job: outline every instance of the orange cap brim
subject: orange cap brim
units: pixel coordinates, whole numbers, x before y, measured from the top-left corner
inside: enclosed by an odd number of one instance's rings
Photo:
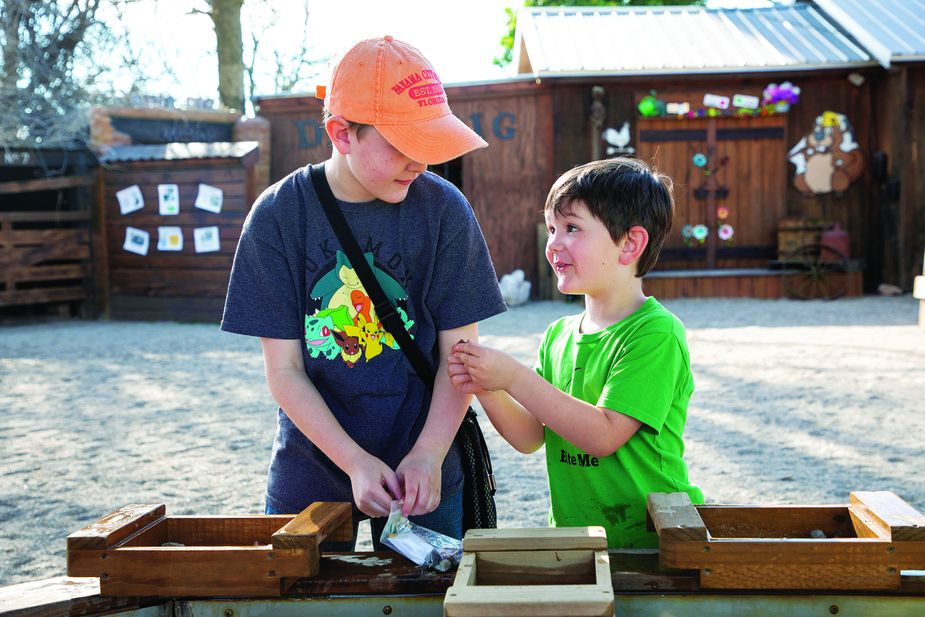
[[[440,164],[459,157],[474,150],[488,146],[487,142],[452,113],[448,113],[439,117],[408,124],[378,124],[374,126],[389,143],[403,154],[415,161],[431,165]]]

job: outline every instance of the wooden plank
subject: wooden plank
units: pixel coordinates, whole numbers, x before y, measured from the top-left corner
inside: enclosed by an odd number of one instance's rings
[[[769,589],[818,590],[888,590],[900,588],[900,573],[894,567],[891,572],[886,566],[869,564],[857,565],[823,565],[801,566],[746,564],[737,564],[733,566],[712,566],[701,571],[700,581],[702,589],[741,589],[746,590]]]
[[[447,592],[444,604],[444,617],[510,617],[515,616],[548,617],[600,617],[613,615],[613,599],[612,590],[609,596],[594,585],[531,585],[484,588],[477,585],[473,587],[452,587]]]
[[[46,249],[47,245],[67,242],[76,243],[88,243],[90,239],[90,233],[88,229],[81,229],[76,229],[10,230],[0,242],[8,247],[17,248],[36,247]]]
[[[466,532],[463,542],[463,551],[499,551],[538,550],[607,549],[607,539],[605,529],[599,526],[583,527],[537,528],[491,529],[473,529]]]
[[[166,509],[164,504],[129,504],[109,514],[71,534],[67,538],[68,551],[87,549],[105,549],[145,527],[162,520],[165,515]]]
[[[484,550],[471,553],[476,555],[477,585],[553,585],[582,584],[596,584],[595,551],[587,549],[577,550],[489,551]]]
[[[68,286],[59,288],[48,288],[25,290],[10,290],[0,291],[0,306],[15,306],[56,302],[78,301],[89,297],[88,291],[83,287]]]
[[[352,514],[351,504],[344,502],[316,502],[311,504],[272,535],[272,543],[275,548],[300,548],[316,550],[319,544],[326,539],[334,541],[347,541],[353,539]]]
[[[69,554],[69,572],[95,573],[100,579],[102,593],[112,595],[155,596],[273,596],[280,594],[280,578],[306,576],[309,569],[305,551],[298,549],[275,550],[266,546],[164,547],[120,547],[109,550],[79,550]]]
[[[714,539],[708,542],[680,542],[659,545],[663,565],[684,568],[716,567],[722,565],[745,565],[758,564],[791,566],[796,565],[844,565],[867,565],[893,567],[898,565],[896,551],[889,552],[889,543],[877,539],[854,538],[817,540],[805,539]]]
[[[0,224],[6,224],[14,222],[79,222],[88,221],[92,218],[89,210],[78,210],[76,211],[12,211],[0,212]]]
[[[80,615],[99,615],[121,613],[144,607],[159,604],[158,600],[145,600],[135,597],[120,598],[100,595],[99,578],[82,578],[59,576],[51,578],[0,587],[0,615],[7,617],[68,617]]]
[[[850,493],[850,509],[862,520],[869,521],[875,526],[885,531],[887,536],[894,542],[915,541],[921,542],[925,540],[925,516],[891,491],[866,492],[858,491]]]
[[[239,515],[231,516],[225,515],[195,516],[186,515],[182,516],[168,516],[166,520],[167,541],[179,543],[188,546],[258,546],[271,544],[271,537],[274,532],[293,518],[289,515]]]
[[[16,283],[27,281],[42,281],[65,280],[88,278],[92,275],[92,270],[89,262],[69,265],[38,266],[16,269],[15,274]]]
[[[664,546],[668,543],[692,541],[699,542],[708,540],[706,527],[699,513],[692,503],[687,493],[650,493],[647,498],[647,518],[651,523],[658,535],[660,546]]]
[[[12,194],[65,189],[83,187],[89,187],[93,185],[95,181],[95,174],[84,175],[55,177],[25,180],[0,182],[0,194]]]

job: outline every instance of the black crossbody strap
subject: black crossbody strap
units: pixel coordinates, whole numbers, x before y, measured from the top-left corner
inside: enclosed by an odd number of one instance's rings
[[[310,166],[310,176],[324,212],[349,260],[374,304],[378,318],[393,337],[419,376],[428,388],[432,390],[435,377],[423,353],[414,343],[395,307],[386,295],[374,274],[337,204],[336,199],[325,176],[324,164]]]

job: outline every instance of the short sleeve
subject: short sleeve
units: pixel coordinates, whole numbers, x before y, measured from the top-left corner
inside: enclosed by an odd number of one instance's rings
[[[597,403],[598,407],[614,410],[639,420],[659,434],[680,386],[680,378],[687,361],[682,345],[671,331],[645,334],[627,342],[624,351],[613,365]]]
[[[297,221],[290,221],[284,226],[274,211],[275,201],[273,197],[262,196],[254,206],[244,224],[232,266],[221,329],[228,332],[277,339],[301,339],[302,330],[299,295],[302,284],[298,280],[299,265],[291,247],[299,245],[300,239],[293,237],[298,228]]]
[[[496,274],[485,240],[469,204],[460,196],[461,203],[453,209],[453,215],[442,224],[441,236],[448,239],[438,247],[433,275],[427,294],[426,302],[432,313],[438,330],[448,330],[477,322],[505,311],[506,307],[501,295]]]

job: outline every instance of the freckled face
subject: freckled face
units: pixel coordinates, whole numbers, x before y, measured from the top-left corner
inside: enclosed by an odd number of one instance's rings
[[[366,194],[362,196],[367,201],[379,199],[388,203],[398,203],[406,197],[411,183],[426,170],[426,165],[408,158],[388,143],[374,127],[368,125],[358,136],[356,127],[350,127],[350,151],[347,155],[347,162],[352,173],[360,186]]]
[[[578,294],[593,295],[603,293],[612,288],[615,282],[619,264],[620,246],[614,242],[604,224],[592,216],[583,202],[575,200],[561,216],[553,210],[546,211],[545,216],[548,233],[546,248],[546,258],[556,273],[558,290],[565,294]]]

